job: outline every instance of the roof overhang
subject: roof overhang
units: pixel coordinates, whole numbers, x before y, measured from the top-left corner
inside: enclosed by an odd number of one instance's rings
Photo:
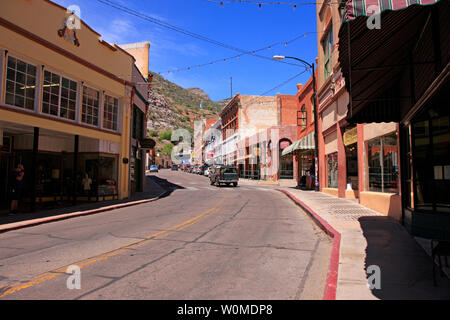
[[[437,6],[448,9],[448,0],[373,0],[369,1],[359,0],[351,0],[346,2],[344,20],[339,32],[339,61],[345,80],[346,88],[350,95],[350,101],[346,120],[350,123],[389,122],[401,122],[403,115],[399,105],[412,100],[410,95],[401,94],[399,88],[403,75],[410,70],[412,65],[429,65],[435,63],[434,61],[411,61],[411,55],[422,35],[424,29],[429,22],[432,9]],[[368,27],[368,16],[373,16],[379,14],[380,29]],[[368,6],[375,6],[375,10],[370,11]]]

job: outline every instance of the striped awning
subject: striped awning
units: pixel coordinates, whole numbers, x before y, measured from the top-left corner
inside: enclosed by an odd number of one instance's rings
[[[315,149],[315,145],[314,132],[313,132],[309,134],[296,141],[288,147],[283,150],[282,155],[283,156],[284,156],[293,152],[297,150],[311,150]]]
[[[346,2],[345,9],[344,22],[352,21],[353,20],[360,16],[366,16],[366,17],[378,14],[384,11],[389,10],[395,11],[400,10],[412,5],[431,5],[436,3],[441,0],[350,0]]]

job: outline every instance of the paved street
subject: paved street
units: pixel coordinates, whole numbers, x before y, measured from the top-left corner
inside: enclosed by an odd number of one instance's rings
[[[70,219],[4,233],[0,235],[0,295],[2,299],[322,299],[331,251],[331,240],[290,200],[272,187],[244,184],[235,188],[210,186],[208,178],[178,171],[161,170],[154,178],[172,191],[169,195],[157,201],[98,214]],[[65,273],[69,264],[81,267],[81,289],[67,290],[69,274]]]

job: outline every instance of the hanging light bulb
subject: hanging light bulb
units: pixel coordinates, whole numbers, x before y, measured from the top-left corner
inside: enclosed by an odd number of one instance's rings
[[[295,4],[294,3],[293,10],[296,10],[297,5]]]
[[[287,42],[285,42],[285,47],[287,47]]]
[[[262,6],[260,2],[258,5],[259,5],[259,9],[261,9]]]
[[[269,46],[268,49],[269,51],[271,48],[271,46]]]

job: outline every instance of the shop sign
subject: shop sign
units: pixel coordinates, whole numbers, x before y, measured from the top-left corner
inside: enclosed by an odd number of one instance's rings
[[[348,146],[357,142],[357,127],[355,127],[350,130],[345,132],[343,135],[343,142],[345,146]]]

